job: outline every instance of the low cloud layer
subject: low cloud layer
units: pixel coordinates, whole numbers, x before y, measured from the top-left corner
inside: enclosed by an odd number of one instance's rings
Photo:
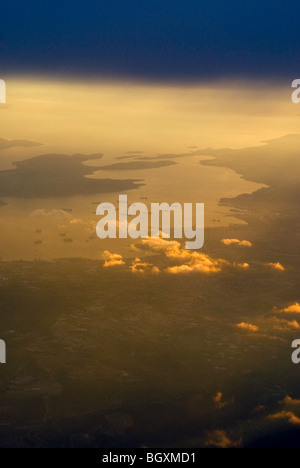
[[[146,262],[138,257],[130,264],[129,269],[135,273],[139,272],[168,273],[173,275],[194,273],[209,274],[216,274],[221,272],[225,267],[230,268],[245,270],[249,269],[249,263],[244,263],[230,262],[221,258],[214,258],[198,251],[188,250],[181,246],[180,242],[173,240],[169,240],[161,238],[150,238],[142,239],[139,243],[131,245],[131,250],[137,252],[144,252],[148,254],[161,254],[154,257],[155,261],[152,259],[152,263]]]

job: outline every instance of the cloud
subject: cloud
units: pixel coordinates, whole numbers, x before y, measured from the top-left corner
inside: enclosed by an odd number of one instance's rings
[[[249,268],[249,264],[245,262],[241,263],[234,262],[234,266],[236,266],[238,268],[243,269],[247,269]]]
[[[227,405],[228,403],[223,401],[223,393],[221,392],[217,392],[217,394],[213,397],[213,401],[216,407],[216,408],[220,409]]]
[[[297,416],[291,411],[282,410],[282,411],[276,413],[268,416],[269,419],[287,419],[289,423],[293,424],[294,425],[300,425],[300,418]]]
[[[285,269],[281,263],[277,262],[275,263],[268,263],[269,266],[275,270],[280,271],[285,271]]]
[[[163,254],[163,256],[174,264],[162,267],[142,260],[138,257],[134,259],[133,263],[129,267],[130,271],[134,273],[145,273],[143,272],[160,273],[164,272],[174,275],[179,274],[198,273],[211,274],[218,273],[226,266],[237,268],[248,269],[249,265],[246,263],[232,263],[220,258],[215,259],[206,254],[183,248],[178,241],[164,239],[160,237],[156,238],[149,237],[140,241],[137,245],[131,244],[131,251],[139,251],[144,250],[152,253],[154,252]],[[104,266],[109,266],[117,264],[124,264],[122,256],[112,258],[108,256]],[[118,255],[109,253],[104,255]]]
[[[107,267],[123,265],[126,263],[123,260],[122,255],[118,254],[114,254],[108,251],[104,251],[103,253],[103,257],[105,260],[103,267]]]
[[[16,147],[30,147],[41,146],[41,143],[39,143],[27,140],[6,140],[2,138],[0,138],[0,150],[2,149],[6,149]]]
[[[252,416],[253,415],[259,414],[265,411],[266,409],[267,408],[263,405],[260,404],[256,406],[251,412]]]
[[[295,320],[291,321],[286,321],[287,326],[290,328],[292,328],[299,329],[300,327],[299,323]]]
[[[290,424],[299,426],[300,424],[300,419],[292,410],[298,409],[299,412],[300,406],[300,399],[295,399],[287,395],[281,400],[279,402],[280,405],[285,407],[286,408],[274,414],[269,415],[268,418],[271,419],[275,420],[286,419]]]
[[[205,254],[182,248],[180,243],[176,241],[172,241],[160,238],[148,238],[141,241],[141,245],[148,250],[156,252],[162,252],[167,258],[182,262],[181,264],[167,267],[166,271],[169,273],[174,274],[197,272],[206,273],[216,273],[221,271],[222,267],[229,263],[222,259],[214,259]]]
[[[134,273],[143,273],[145,272],[158,273],[160,272],[159,268],[150,263],[146,262],[142,262],[140,258],[135,258],[133,263],[130,267],[130,270]]]
[[[300,399],[294,399],[287,395],[284,399],[279,402],[281,404],[288,406],[296,406],[296,407],[300,406]]]
[[[140,248],[138,249],[154,252],[161,253],[175,264],[168,266],[163,270],[171,274],[186,274],[195,272],[207,274],[220,273],[225,266],[247,270],[249,268],[249,264],[245,262],[244,263],[230,262],[224,259],[218,258],[214,258],[198,251],[186,249],[181,246],[180,242],[173,240],[165,239],[161,237],[154,238],[148,237],[135,246],[134,249]]]
[[[233,238],[225,238],[221,240],[222,243],[227,246],[232,245],[236,245],[240,246],[251,247],[252,245],[252,243],[250,241],[246,240],[241,240]]]
[[[69,223],[72,225],[81,225],[85,224],[84,221],[79,218],[75,218],[71,219]]]
[[[180,253],[181,251],[181,246],[179,242],[177,241],[173,241],[161,238],[162,237],[152,238],[150,237],[146,239],[142,239],[141,244],[143,246],[147,249],[145,250],[151,250],[157,252],[162,252],[166,254],[168,256],[176,255]]]
[[[241,446],[242,440],[240,439],[236,441],[231,440],[227,435],[225,431],[221,430],[215,430],[213,431],[208,433],[208,437],[205,443],[205,446],[212,446],[220,448],[232,448]]]
[[[55,217],[68,218],[71,216],[67,212],[61,209],[56,209],[48,210],[43,208],[41,209],[37,209],[31,212],[30,215],[31,218],[38,218],[43,217],[41,218],[48,217]]]
[[[280,310],[280,312],[289,313],[300,313],[300,303],[297,302],[293,304]]]
[[[259,327],[253,324],[242,322],[236,325],[238,328],[247,330],[253,332],[255,332],[259,330]]]
[[[287,321],[289,320],[280,319],[276,319],[274,324],[274,328],[278,330],[284,331],[294,329],[299,329],[300,327],[299,323],[295,320]]]
[[[215,273],[221,271],[221,268],[219,267],[217,262],[210,260],[208,256],[205,256],[197,261],[194,259],[185,264],[176,266],[168,267],[166,271],[172,274],[189,273],[193,272],[208,273]]]
[[[211,259],[208,255],[182,248],[179,242],[166,240],[161,238],[146,238],[148,239],[143,239],[139,245],[145,250],[153,252],[161,252],[168,258],[181,263],[180,265],[169,266],[162,270],[153,264],[152,263],[142,262],[140,258],[136,258],[131,266],[129,268],[133,273],[149,271],[147,272],[158,273],[162,271],[173,274],[196,272],[207,273],[215,273],[220,271],[223,265],[230,264],[226,261],[221,259]],[[109,265],[105,263],[104,266],[111,266]]]
[[[133,243],[131,244],[130,245],[130,251],[135,252],[140,252],[140,248]]]

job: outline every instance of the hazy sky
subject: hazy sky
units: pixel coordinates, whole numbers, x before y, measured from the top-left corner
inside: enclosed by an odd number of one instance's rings
[[[130,203],[144,196],[150,202],[205,202],[205,226],[226,225],[237,220],[229,212],[229,208],[221,208],[218,204],[220,198],[233,197],[241,193],[250,193],[260,188],[260,184],[244,180],[240,174],[230,169],[201,165],[200,160],[213,156],[211,148],[246,148],[261,145],[263,141],[298,132],[298,107],[291,102],[289,86],[270,86],[266,83],[220,83],[216,85],[189,86],[164,84],[141,84],[100,81],[81,83],[76,81],[7,77],[7,104],[1,106],[0,170],[15,169],[10,173],[1,174],[2,188],[0,199],[9,204],[1,207],[1,214],[6,220],[2,233],[0,258],[51,258],[59,256],[81,255],[91,257],[97,256],[105,248],[116,248],[115,244],[108,247],[95,238],[96,206],[100,201],[115,202],[119,193],[127,189]],[[13,162],[31,160],[25,164],[17,163],[18,171]],[[75,153],[83,153],[81,157],[69,158]],[[22,237],[16,227],[22,223]],[[137,180],[136,189],[128,179]],[[102,158],[89,155],[95,154],[103,154]],[[62,156],[45,157],[54,153]],[[81,161],[90,167],[81,166]],[[114,180],[107,183],[103,179]]]
[[[67,153],[104,153],[115,157],[122,156],[129,151],[144,151],[148,157],[158,153],[180,153],[188,151],[190,146],[207,147],[240,147],[259,144],[261,140],[276,138],[289,133],[297,133],[299,128],[299,107],[291,102],[291,90],[289,81],[282,86],[272,86],[268,83],[260,84],[253,81],[188,86],[164,84],[151,85],[97,80],[85,84],[74,79],[70,81],[8,76],[6,81],[7,89],[7,104],[0,107],[1,127],[1,137],[8,139],[24,139],[34,141],[47,145],[47,152],[51,151]],[[30,150],[30,156],[41,154],[43,148],[37,147]],[[1,170],[9,155],[7,151],[1,157]],[[29,156],[28,147],[24,153]]]

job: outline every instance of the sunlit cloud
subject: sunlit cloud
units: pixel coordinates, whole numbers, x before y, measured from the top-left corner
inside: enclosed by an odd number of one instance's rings
[[[300,303],[297,302],[293,304],[282,309],[280,309],[280,312],[289,313],[300,313]]]
[[[109,267],[123,265],[126,263],[123,260],[122,255],[118,254],[114,254],[108,251],[104,251],[103,253],[103,257],[105,260],[103,267]]]
[[[241,329],[247,330],[253,332],[257,332],[259,329],[259,327],[253,324],[242,322],[236,325],[236,326]]]
[[[209,431],[207,439],[205,443],[205,446],[211,446],[219,448],[231,448],[238,447],[241,445],[242,441],[241,439],[234,441],[229,438],[224,430],[215,430],[210,432]]]
[[[247,269],[249,268],[249,264],[245,262],[241,263],[234,262],[234,266],[236,266],[238,268],[243,269]]]
[[[130,270],[134,273],[146,273],[144,272],[158,273],[160,272],[159,268],[150,263],[141,261],[141,259],[139,258],[135,258],[133,263],[130,267]]]
[[[197,273],[212,274],[221,272],[225,266],[230,267],[247,270],[249,266],[248,262],[240,263],[235,262],[231,263],[226,260],[219,258],[213,258],[206,254],[196,251],[183,248],[179,241],[164,239],[160,237],[157,238],[149,237],[140,241],[137,245],[131,244],[131,251],[144,251],[152,253],[161,253],[171,264],[159,267],[152,262],[150,263],[137,257],[129,266],[129,270],[134,273],[145,273],[143,272],[160,273],[165,272],[173,275],[180,274]],[[117,257],[107,257],[104,266],[108,266],[120,264],[125,264],[121,255]],[[108,253],[106,255],[115,255],[119,255]]]
[[[84,224],[84,221],[78,218],[74,218],[70,220],[70,224],[73,225],[80,225]]]
[[[277,262],[275,263],[268,263],[269,266],[273,269],[279,271],[285,271],[285,269],[283,265],[281,263]]]
[[[221,269],[217,261],[212,261],[208,256],[204,256],[200,259],[196,260],[194,259],[185,264],[169,267],[168,267],[166,271],[172,274],[185,273],[197,272],[204,273],[216,273],[222,270]]]
[[[279,402],[280,404],[288,406],[294,406],[299,407],[300,405],[300,399],[294,399],[287,395],[284,399]]]
[[[281,411],[276,413],[268,416],[269,419],[274,419],[272,420],[281,419],[285,419],[290,423],[294,425],[300,425],[300,418],[293,413],[292,411],[287,411],[283,410]]]
[[[90,234],[94,234],[96,235],[95,231],[96,229],[96,225],[97,223],[93,221],[90,221],[84,224],[84,229],[86,233]]]
[[[164,253],[168,256],[176,256],[180,254],[182,251],[182,255],[184,253],[181,248],[181,244],[177,241],[173,241],[164,239],[160,237],[154,238],[155,237],[150,237],[146,239],[142,239],[141,244],[142,246],[146,247],[147,250],[151,250],[157,252],[162,252]]]
[[[132,250],[136,250],[138,249],[150,252],[162,253],[166,258],[177,263],[166,267],[163,271],[172,274],[184,274],[196,272],[206,274],[219,273],[225,266],[247,270],[249,268],[249,264],[245,262],[240,263],[236,262],[231,263],[225,259],[219,258],[214,258],[208,255],[195,250],[184,249],[178,241],[165,239],[161,237],[150,237],[142,240],[139,244],[131,246]]]
[[[295,329],[299,329],[300,327],[299,323],[295,320],[287,321],[289,320],[280,319],[276,319],[274,324],[274,328],[278,330],[284,331],[289,330]]]
[[[133,242],[130,246],[130,251],[135,252],[140,252],[140,250]]]
[[[228,403],[224,401],[223,400],[223,393],[221,392],[217,392],[217,394],[213,397],[213,401],[216,407],[216,408],[220,409],[227,405]]]
[[[265,405],[260,404],[256,406],[251,412],[252,415],[255,415],[263,413],[266,409]]]
[[[250,241],[246,240],[241,240],[233,238],[225,238],[221,240],[222,243],[227,246],[232,245],[236,245],[240,246],[251,247],[252,245],[252,243]]]
[[[195,272],[208,273],[215,273],[220,272],[223,266],[230,263],[222,259],[214,259],[205,254],[182,248],[180,243],[176,241],[171,241],[160,238],[148,238],[141,241],[142,246],[148,250],[156,252],[162,252],[167,258],[182,262],[181,264],[167,267],[166,271],[169,273],[174,274]]]

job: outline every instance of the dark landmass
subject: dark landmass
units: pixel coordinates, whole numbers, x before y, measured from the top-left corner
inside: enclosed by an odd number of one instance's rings
[[[102,166],[99,167],[99,170],[138,170],[149,169],[165,167],[177,164],[173,161],[165,161],[153,162],[135,161],[131,161],[129,162],[119,163],[115,163],[110,165]]]
[[[115,192],[137,188],[143,185],[140,180],[134,179],[96,179],[86,178],[100,168],[84,165],[83,162],[88,160],[99,159],[103,155],[95,154],[89,155],[75,154],[71,156],[60,154],[46,154],[22,161],[14,162],[16,169],[3,171],[0,172],[0,196],[30,198],[38,198],[57,197],[77,195],[84,195],[100,193]]]
[[[260,183],[266,183],[268,187],[262,188],[251,194],[243,194],[231,199],[221,199],[220,204],[233,207],[231,211],[234,217],[247,221],[246,235],[254,242],[260,253],[264,248],[266,252],[275,253],[283,262],[296,258],[295,268],[300,269],[300,259],[297,253],[298,249],[300,226],[300,213],[298,208],[300,196],[300,135],[287,135],[277,139],[270,140],[259,146],[240,149],[229,149],[203,150],[203,154],[216,157],[213,159],[202,161],[200,164],[231,168],[242,175],[245,179]],[[228,237],[238,237],[238,233],[243,227],[232,226],[229,230],[233,234]],[[251,255],[255,249],[248,253]]]
[[[260,183],[273,184],[275,180],[278,184],[280,178],[285,182],[295,181],[299,173],[300,159],[300,135],[296,134],[293,134],[266,141],[256,147],[248,147],[240,149],[221,148],[217,149],[212,148],[198,149],[183,153],[164,153],[153,156],[132,156],[136,160],[141,161],[162,160],[184,158],[194,156],[214,156],[214,160],[201,161],[201,164],[228,167],[243,175],[246,179]]]
[[[255,147],[250,147],[239,149],[230,149],[202,150],[202,154],[215,157],[215,159],[200,162],[200,164],[214,166],[222,166],[230,168],[242,175],[245,179],[260,183],[266,183],[270,188],[263,188],[250,195],[244,194],[239,196],[233,200],[222,199],[222,203],[233,205],[238,208],[254,211],[255,210],[265,211],[269,213],[279,212],[291,214],[293,211],[298,218],[297,210],[298,201],[300,197],[300,135],[288,135],[283,137],[267,141],[265,144]]]
[[[189,156],[196,156],[198,155],[198,151],[191,151],[187,153],[167,153],[159,154],[155,156],[139,156],[135,159],[139,159],[137,160],[142,161],[149,159],[170,159],[185,158]]]
[[[210,150],[215,159],[204,163],[231,167],[246,177],[270,186],[251,195],[223,201],[231,205],[234,216],[247,220],[247,225],[234,225],[205,229],[204,254],[231,262],[249,263],[249,269],[227,268],[216,274],[193,273],[176,275],[147,273],[133,274],[126,265],[103,269],[103,262],[84,259],[60,259],[50,262],[0,262],[0,303],[1,323],[0,338],[7,342],[8,364],[1,366],[0,447],[178,447],[299,447],[300,391],[297,365],[291,363],[291,342],[299,336],[299,314],[280,313],[280,309],[299,301],[300,264],[299,251],[300,216],[296,209],[299,198],[297,189],[299,136],[292,136],[251,150]],[[222,245],[222,238],[248,239],[253,245],[248,249]],[[171,262],[166,256],[144,257],[140,250],[141,261],[154,263],[162,270]],[[236,328],[237,323],[257,324],[256,332]],[[268,264],[278,262],[284,266],[284,271],[273,270]],[[282,145],[281,154],[276,145]]]
[[[115,157],[116,160],[131,159],[135,159],[140,157],[138,156],[144,153],[143,151],[127,151],[126,154],[127,155]]]
[[[207,155],[211,149],[211,148],[206,149],[208,150],[196,150],[183,153],[166,153],[158,154],[154,156],[142,156],[137,154],[133,154],[125,156],[121,156],[114,158],[119,160],[124,159],[133,159],[137,161],[142,161],[163,160],[174,159],[183,158],[200,155],[204,154],[201,152],[205,151],[204,155]]]
[[[130,159],[135,159],[137,158],[133,155],[128,155],[126,156],[119,156],[114,158],[117,160],[121,160],[125,159],[123,160]]]
[[[286,431],[292,430],[287,421],[269,420],[269,415],[282,410],[282,400],[288,395],[299,399],[298,373],[290,360],[290,343],[295,337],[295,331],[274,329],[274,305],[281,306],[298,297],[300,275],[297,259],[291,257],[285,264],[287,270],[283,275],[264,267],[262,263],[274,257],[274,252],[255,248],[250,257],[251,269],[241,272],[233,268],[216,275],[195,274],[185,275],[154,274],[135,275],[123,267],[103,268],[103,262],[84,259],[61,259],[50,262],[0,262],[0,284],[1,338],[7,342],[8,362],[1,368],[0,447],[7,447],[140,447],[206,447],[209,431],[222,430],[241,446],[256,445],[262,436],[276,434],[279,426]],[[250,252],[222,246],[220,239],[228,234],[228,229],[209,229],[204,253],[236,261],[249,260]],[[256,335],[236,328],[236,324],[244,321],[260,325]],[[157,256],[143,259],[163,267],[167,259]],[[218,392],[222,392],[222,401],[218,403],[214,399]],[[238,234],[245,234],[248,226],[241,226]]]
[[[300,135],[296,134],[292,134],[263,142],[261,145],[254,147],[248,147],[240,149],[233,149],[227,148],[198,150],[197,155],[207,155],[216,157],[207,161],[201,161],[201,164],[229,167],[244,176],[248,180],[271,185],[275,183],[277,185],[280,181],[284,186],[299,179],[300,157]]]
[[[160,154],[153,156],[138,156],[134,157],[134,159],[139,161],[156,160],[175,159],[182,158],[199,155],[198,149],[197,151],[193,151],[185,153],[166,153]]]

